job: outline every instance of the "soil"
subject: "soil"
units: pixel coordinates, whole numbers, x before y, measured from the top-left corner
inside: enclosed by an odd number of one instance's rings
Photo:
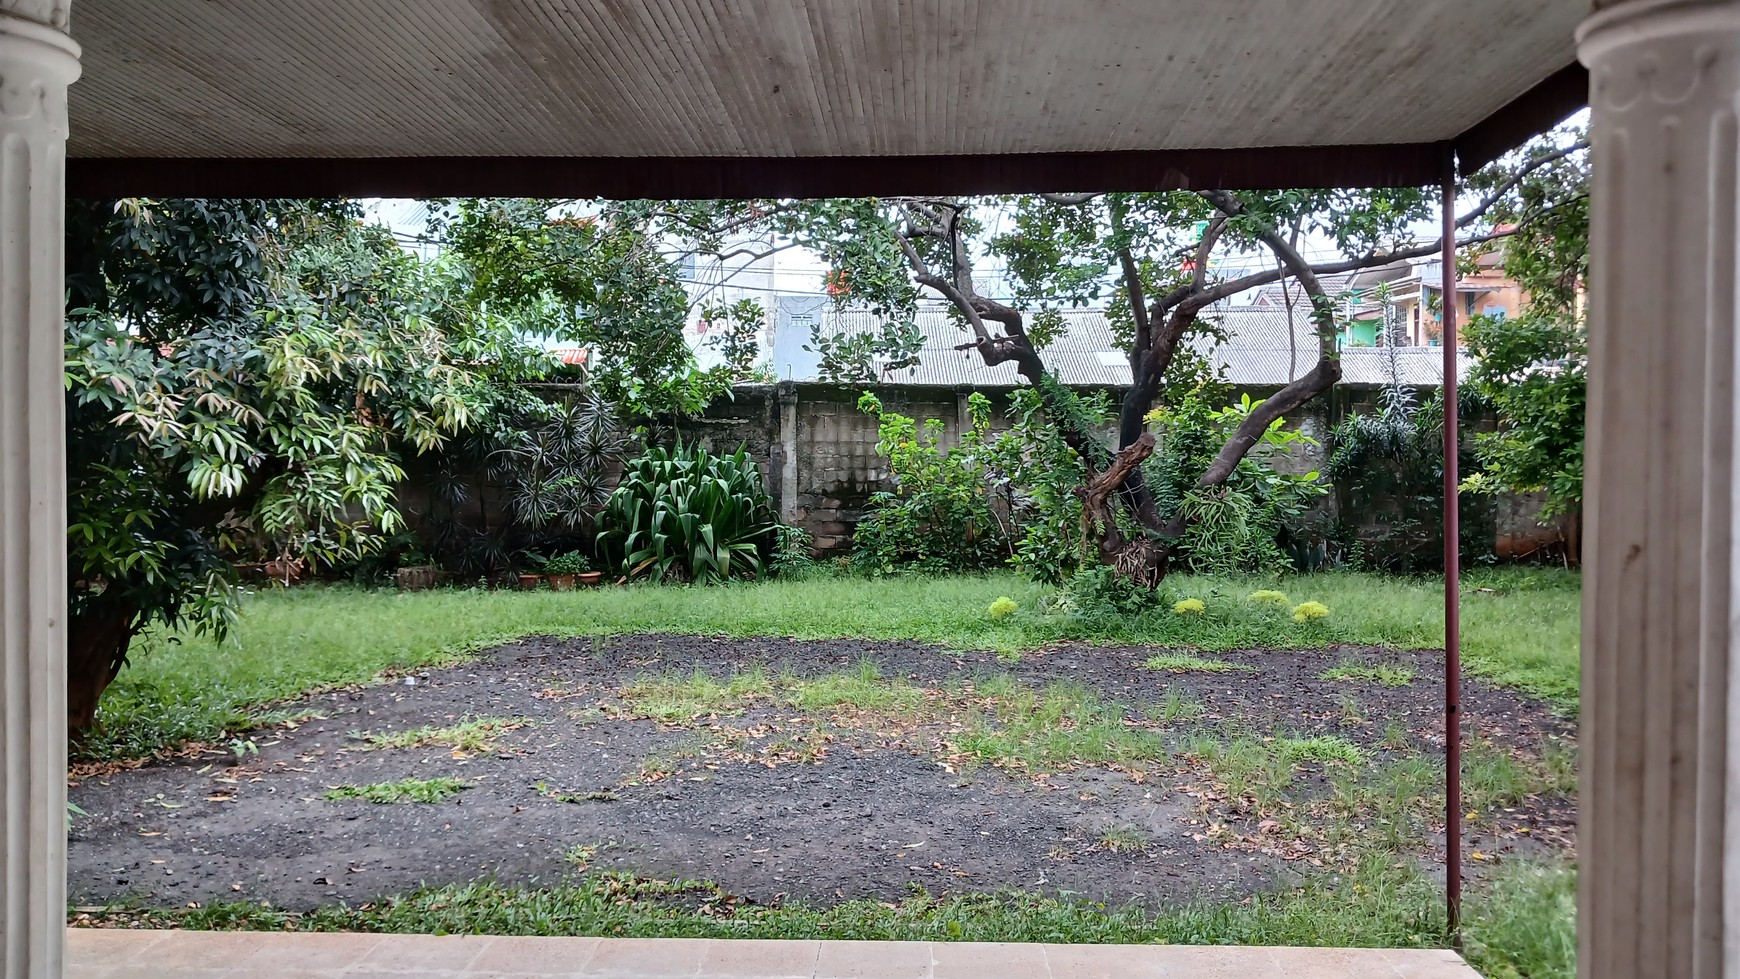
[[[936,893],[1016,888],[1107,901],[1239,900],[1329,859],[1232,798],[1188,755],[1139,771],[1081,765],[1052,772],[963,763],[948,715],[925,724],[805,715],[774,699],[757,699],[740,715],[697,717],[674,725],[635,716],[621,689],[642,676],[705,673],[720,679],[759,665],[771,676],[836,674],[871,659],[883,676],[956,693],[999,673],[1034,687],[1069,681],[1125,706],[1157,703],[1171,690],[1197,699],[1205,713],[1178,733],[1335,734],[1363,746],[1375,760],[1443,750],[1439,653],[1356,647],[1212,654],[1258,668],[1253,672],[1167,674],[1142,666],[1155,649],[1068,644],[1028,653],[1016,662],[916,643],[636,636],[589,640],[534,639],[496,649],[467,664],[307,698],[314,719],[260,731],[235,747],[124,770],[76,772],[70,799],[84,810],[70,834],[69,885],[75,905],[134,899],[161,906],[248,899],[296,910],[492,876],[505,883],[552,883],[583,867],[664,879],[703,879],[754,902],[901,899],[917,887]],[[1513,691],[1471,681],[1463,701],[1470,728],[1508,749],[1529,754],[1550,741],[1574,745],[1574,724]],[[1469,825],[1468,848],[1491,860],[1543,846],[1569,848],[1576,812],[1570,799],[1532,798]],[[536,722],[498,735],[492,749],[470,755],[440,746],[369,750],[358,735],[450,725],[468,717],[532,718]],[[329,788],[437,776],[460,777],[473,787],[434,804],[325,800]],[[1411,665],[1421,678],[1404,687],[1327,682],[1317,675],[1347,660]],[[1328,782],[1304,765],[1299,791],[1328,793]],[[1441,841],[1424,841],[1418,859],[1442,867]],[[1385,738],[1392,720],[1408,728],[1406,747]],[[1126,725],[1152,724],[1132,707]],[[1114,847],[1108,830],[1138,843]]]

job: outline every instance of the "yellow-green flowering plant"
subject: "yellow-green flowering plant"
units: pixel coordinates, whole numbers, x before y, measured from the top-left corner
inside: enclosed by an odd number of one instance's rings
[[[1248,601],[1257,604],[1264,604],[1285,607],[1288,603],[1287,597],[1283,592],[1276,590],[1265,589],[1254,591],[1248,595]]]
[[[1176,602],[1173,606],[1173,612],[1180,615],[1199,616],[1205,611],[1205,604],[1199,599],[1191,598]]]
[[[1302,623],[1321,620],[1327,617],[1329,613],[1328,607],[1320,602],[1308,601],[1294,607],[1292,617],[1295,622]]]
[[[987,611],[991,618],[995,620],[1002,620],[1018,610],[1018,604],[1006,595],[996,599],[988,606]]]

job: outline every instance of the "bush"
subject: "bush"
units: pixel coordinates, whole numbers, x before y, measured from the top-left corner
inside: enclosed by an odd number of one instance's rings
[[[1284,420],[1276,419],[1221,487],[1204,492],[1194,485],[1249,413],[1259,404],[1244,395],[1237,404],[1215,409],[1205,388],[1199,388],[1182,398],[1174,408],[1156,411],[1148,417],[1160,428],[1159,448],[1143,467],[1165,519],[1183,512],[1190,520],[1173,558],[1193,572],[1206,574],[1275,573],[1294,568],[1286,545],[1316,499],[1329,490],[1315,471],[1296,476],[1275,470],[1267,461],[1300,445],[1316,445],[1314,439],[1285,427]]]
[[[1081,563],[1081,502],[1075,491],[1084,473],[1079,459],[1042,415],[1038,391],[1020,388],[1012,394],[1009,414],[1014,428],[994,436],[989,432],[990,401],[978,393],[968,396],[971,424],[958,447],[944,450],[938,443],[943,424],[934,419],[921,426],[913,419],[885,409],[875,395],[863,394],[858,407],[879,419],[877,452],[888,460],[897,489],[873,495],[854,535],[857,562],[875,575],[906,569],[948,573],[1012,566],[1038,580],[1055,583],[1065,580]]]
[[[627,577],[712,583],[743,576],[761,576],[773,546],[776,519],[757,464],[740,448],[730,456],[716,456],[704,449],[679,445],[674,449],[655,448],[628,463],[600,518],[598,550]]]

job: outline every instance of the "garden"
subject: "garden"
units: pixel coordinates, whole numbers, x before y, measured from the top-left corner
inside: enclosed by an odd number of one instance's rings
[[[1431,210],[1425,191],[1115,194],[986,201],[429,202],[436,259],[417,257],[342,201],[77,201],[69,218],[69,920],[76,926],[673,936],[1443,946],[1446,866],[1470,880],[1466,955],[1491,978],[1573,975],[1579,580],[1570,543],[1552,564],[1498,565],[1487,528],[1496,498],[1522,493],[1573,535],[1581,494],[1581,211],[1539,206],[1587,178],[1574,132],[1497,163],[1465,225],[1529,289],[1530,313],[1471,325],[1476,367],[1463,402],[1463,564],[1463,854],[1445,854],[1443,542],[1437,535],[1445,402],[1393,375],[1374,405],[1315,435],[1296,418],[1335,386],[1345,316],[1364,305],[1393,327],[1388,292],[1330,297],[1296,242],[1311,227],[1372,268],[1413,253],[1403,235]],[[853,387],[882,473],[844,547],[825,554],[769,489],[773,456],[682,437],[683,423],[763,374],[755,304],[706,305],[682,288],[669,245],[718,256],[748,231],[828,259],[828,294],[888,319],[881,333],[814,339],[828,378]],[[1317,365],[1266,397],[1236,396],[1211,366],[1214,302],[1283,279],[1305,290]],[[884,404],[873,376],[911,358],[921,296],[950,303],[972,356],[1019,370],[999,418],[981,392],[965,396],[957,432]],[[1044,352],[1061,306],[1103,301],[1121,322],[1135,384],[1123,393],[1065,388],[1048,373]],[[973,257],[1005,261],[1020,309],[974,291]],[[1206,274],[1214,250],[1266,254],[1275,267],[1230,279]],[[682,330],[699,302],[717,357],[703,369]],[[584,348],[585,365],[559,363],[535,339]]]

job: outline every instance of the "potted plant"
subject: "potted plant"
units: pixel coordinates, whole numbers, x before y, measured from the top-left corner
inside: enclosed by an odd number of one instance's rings
[[[573,588],[578,575],[589,572],[589,566],[585,558],[577,551],[570,551],[548,559],[544,568],[547,579],[552,589],[558,591],[567,591]]]
[[[396,571],[396,581],[399,589],[409,591],[419,591],[434,587],[440,582],[441,568],[430,561],[429,557],[419,550],[414,548],[402,553],[400,560],[400,566]]]
[[[587,570],[580,572],[577,577],[580,584],[587,587],[595,587],[599,585],[603,576],[603,572],[591,569],[589,563],[586,563]]]
[[[523,590],[535,590],[544,580],[545,575],[541,569],[545,568],[548,560],[543,556],[534,552],[530,552],[525,555],[526,569],[517,574],[518,586]]]

